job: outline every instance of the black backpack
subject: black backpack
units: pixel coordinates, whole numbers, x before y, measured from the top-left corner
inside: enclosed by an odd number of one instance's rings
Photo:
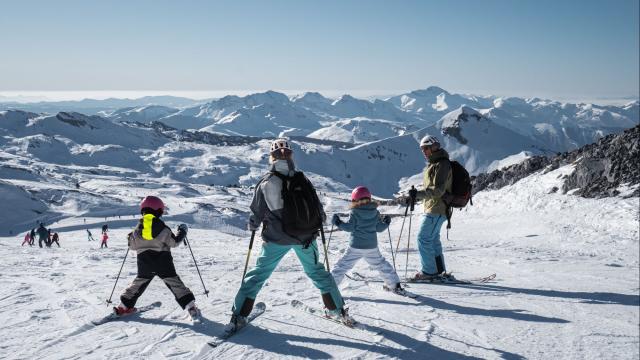
[[[453,208],[464,208],[469,203],[473,206],[472,195],[472,186],[470,177],[468,172],[461,164],[456,161],[450,161],[450,163],[452,174],[452,187],[451,192],[446,192],[441,198],[447,207],[447,229],[451,229],[451,224],[450,222],[453,210]]]
[[[279,178],[283,181],[282,192],[283,205],[282,214],[282,219],[283,230],[289,235],[295,237],[303,235],[310,235],[316,233],[322,225],[322,216],[320,210],[320,201],[314,187],[302,172],[295,172],[293,176],[289,177],[275,171],[271,173]]]

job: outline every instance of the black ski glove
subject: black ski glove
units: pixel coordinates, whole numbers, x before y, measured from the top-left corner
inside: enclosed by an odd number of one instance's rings
[[[178,226],[178,229],[176,238],[177,242],[179,242],[183,241],[186,237],[188,230],[188,229],[187,225],[183,223]]]
[[[391,217],[388,215],[384,215],[382,219],[382,222],[388,225],[391,223]]]

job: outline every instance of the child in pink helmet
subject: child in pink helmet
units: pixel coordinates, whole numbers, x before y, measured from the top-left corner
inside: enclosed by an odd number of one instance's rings
[[[382,216],[377,209],[377,204],[371,200],[371,193],[365,186],[358,186],[351,193],[351,212],[348,222],[343,222],[336,213],[333,217],[332,222],[338,229],[351,233],[350,246],[342,258],[337,262],[332,271],[336,284],[340,284],[346,272],[353,268],[358,260],[364,259],[371,267],[379,272],[385,283],[384,289],[398,293],[404,293],[404,289],[401,287],[400,280],[394,269],[379,251],[377,241],[377,232],[381,232],[387,229],[391,221],[388,215]]]
[[[106,247],[108,248],[107,243],[108,237],[109,239],[107,232],[103,233],[101,243],[101,248]]]

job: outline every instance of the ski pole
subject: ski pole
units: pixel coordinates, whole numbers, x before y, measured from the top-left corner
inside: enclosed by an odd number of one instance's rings
[[[108,300],[106,300],[107,306],[112,303],[111,299],[118,281],[125,262],[129,251],[129,247],[127,247],[127,250],[119,271],[111,293]]]
[[[332,234],[334,229],[334,225],[332,223],[331,227],[329,239],[327,243],[327,249],[329,248],[331,240]],[[326,258],[327,254],[325,251],[325,256]]]
[[[252,249],[253,244],[256,230],[253,230],[251,234],[249,249],[247,255],[244,269],[242,278],[242,282],[243,284],[244,280],[246,274],[250,256]]]
[[[407,240],[406,258],[405,269],[405,279],[407,279],[408,271],[409,253],[410,245],[411,229],[412,221],[412,217],[415,205],[416,197],[416,192],[411,191],[413,192],[410,192],[410,207],[409,224]],[[414,189],[412,186],[412,190]]]
[[[399,249],[401,238],[407,215],[410,204],[409,201],[411,200],[407,200],[407,204],[405,210],[403,218],[403,223],[402,221],[401,230],[398,239],[396,247],[396,249]],[[394,257],[394,261],[395,263],[395,259]],[[397,255],[397,252],[396,253]]]
[[[193,258],[196,269],[204,289],[204,293],[208,298],[208,294],[209,292],[206,288],[200,273],[195,257],[188,241],[188,238],[185,236],[184,240],[188,247]]]
[[[412,221],[412,212],[409,217],[409,223],[407,239],[406,257],[405,268],[405,279],[407,279],[408,269],[409,256],[410,242],[411,229]]]
[[[391,252],[393,263],[394,270],[397,273],[395,261],[395,257],[393,247],[392,241],[390,233],[390,231],[389,227],[387,228],[388,232],[389,239]]]
[[[330,272],[330,269],[328,257],[327,246],[325,240],[325,236],[324,231],[322,226],[321,225],[320,229],[323,246],[324,250],[326,267],[327,267],[327,271]]]

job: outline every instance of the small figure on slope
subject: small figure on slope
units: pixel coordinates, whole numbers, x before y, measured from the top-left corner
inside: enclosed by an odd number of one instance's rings
[[[107,233],[105,231],[102,235],[101,246],[100,246],[101,248],[106,247],[108,248],[107,243],[107,241],[109,237]]]
[[[47,231],[48,233],[46,243],[46,247],[51,247],[52,243],[52,236],[53,234],[51,228],[47,229]]]
[[[142,217],[138,225],[128,236],[129,249],[137,251],[137,261],[138,275],[122,294],[120,298],[121,302],[119,306],[114,308],[114,312],[118,315],[123,315],[135,312],[135,304],[155,276],[160,277],[173,294],[179,305],[186,310],[194,321],[198,321],[200,312],[195,303],[195,298],[193,294],[184,284],[176,272],[171,252],[171,248],[178,246],[185,238],[187,234],[187,227],[184,223],[179,226],[177,236],[173,234],[170,229],[160,218],[163,214],[165,206],[160,198],[153,196],[148,196],[143,199],[140,206]]]
[[[40,224],[37,230],[38,239],[39,247],[42,248],[43,246],[43,242],[47,245],[49,232],[44,226],[44,223],[40,223]]]
[[[60,247],[59,240],[59,236],[57,232],[55,232],[52,237],[51,246],[52,246],[54,242],[56,243],[58,247]]]
[[[35,241],[36,233],[35,228],[32,228],[30,234],[30,245],[33,246],[35,245]]]
[[[348,222],[342,222],[337,214],[333,215],[332,223],[339,229],[351,233],[350,246],[342,258],[337,262],[332,271],[333,276],[337,284],[341,283],[345,275],[360,259],[364,259],[372,269],[377,269],[385,283],[385,289],[400,294],[405,294],[399,278],[391,264],[383,257],[378,248],[376,232],[381,232],[387,229],[391,221],[388,215],[382,216],[377,209],[377,204],[371,200],[371,193],[365,186],[358,186],[351,193],[351,213]]]
[[[32,246],[30,232],[27,232],[25,235],[24,239],[21,246],[24,246],[25,242],[26,243],[30,246]]]
[[[92,236],[92,234],[89,229],[86,229],[87,233],[88,241],[95,241],[95,240]]]

